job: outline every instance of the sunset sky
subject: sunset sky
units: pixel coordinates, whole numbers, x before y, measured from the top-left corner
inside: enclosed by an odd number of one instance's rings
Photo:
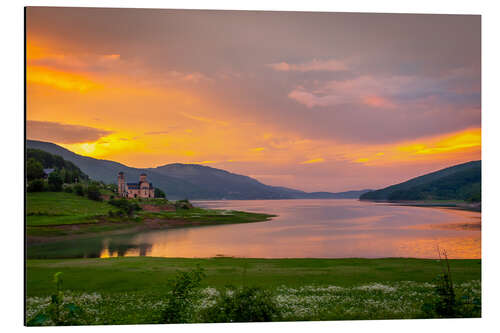
[[[134,167],[153,167],[171,163],[197,163],[253,177],[267,184],[285,186],[308,191],[338,191],[382,187],[451,165],[481,158],[481,22],[479,16],[221,11],[200,11],[29,7],[27,11],[27,138],[53,142],[79,154],[116,161]]]

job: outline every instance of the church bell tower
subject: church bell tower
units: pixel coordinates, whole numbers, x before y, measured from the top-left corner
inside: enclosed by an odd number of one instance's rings
[[[124,197],[126,196],[125,183],[125,179],[124,174],[123,172],[119,172],[118,175],[118,195],[122,197]]]

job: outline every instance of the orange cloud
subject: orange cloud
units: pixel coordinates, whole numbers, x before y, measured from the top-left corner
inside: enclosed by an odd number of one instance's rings
[[[353,162],[371,165],[390,164],[406,162],[427,161],[446,158],[451,160],[458,159],[467,160],[467,156],[474,160],[480,158],[481,148],[481,128],[470,128],[462,131],[405,142],[386,145],[380,145],[372,147],[370,152],[362,152],[367,149],[360,148],[358,153],[353,154],[364,154],[360,157],[352,157]]]
[[[299,164],[308,164],[321,163],[326,161],[322,158],[314,158],[316,159],[312,159],[305,161],[304,161]]]
[[[65,72],[37,66],[28,66],[26,77],[28,83],[32,83],[48,85],[55,88],[72,91],[85,92],[91,89],[94,89],[102,87],[102,85],[93,81],[84,75]]]
[[[411,144],[398,147],[398,149],[404,152],[409,152],[415,154],[423,154],[423,155],[444,153],[464,150],[468,149],[481,148],[481,129],[476,128],[474,129],[470,129],[449,135],[442,136],[438,137],[432,141],[431,140],[418,144]]]

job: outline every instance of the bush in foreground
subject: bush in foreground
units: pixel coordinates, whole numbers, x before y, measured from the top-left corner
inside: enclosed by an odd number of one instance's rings
[[[220,294],[215,304],[204,311],[202,315],[202,322],[215,322],[219,323],[236,322],[267,322],[280,319],[280,312],[270,292],[264,289],[256,287],[245,287],[237,289],[229,289]]]
[[[171,285],[171,291],[166,300],[166,305],[162,311],[161,320],[164,323],[187,323],[192,321],[193,310],[196,300],[201,296],[197,292],[200,286],[201,281],[205,276],[203,269],[198,266],[196,269],[186,272],[179,271],[174,279],[170,281]]]

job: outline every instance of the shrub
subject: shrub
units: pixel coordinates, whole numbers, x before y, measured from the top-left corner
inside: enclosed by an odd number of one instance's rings
[[[196,269],[186,272],[182,271],[178,271],[176,277],[170,281],[171,287],[171,293],[167,296],[166,305],[162,312],[161,319],[162,323],[186,323],[192,321],[194,305],[199,295],[196,291],[199,289],[201,281],[205,276],[203,269],[198,266]]]
[[[84,189],[82,185],[81,184],[77,184],[74,186],[74,190],[77,195],[84,196]]]
[[[179,200],[175,202],[175,205],[176,209],[192,209],[193,207],[193,205],[188,201],[190,200],[185,199],[183,200]]]
[[[137,211],[141,210],[141,207],[136,202],[130,201],[124,198],[119,198],[121,199],[109,199],[108,203],[118,208],[124,213],[128,215],[133,215],[134,212]]]
[[[87,191],[87,197],[92,200],[99,201],[101,201],[101,194],[97,185],[93,184],[92,184],[88,186]]]
[[[447,256],[446,251],[443,251],[444,257],[443,273],[441,274],[435,279],[436,285],[434,293],[428,301],[423,304],[422,311],[425,317],[432,318],[458,318],[479,317],[481,312],[481,305],[479,299],[474,299],[466,295],[462,296],[461,298],[457,298],[451,276],[451,272]],[[439,252],[441,260],[441,251],[440,254]]]
[[[225,292],[221,292],[215,304],[204,311],[202,315],[204,322],[267,322],[279,319],[280,315],[278,307],[274,301],[270,292],[261,288],[255,287],[243,287],[235,290],[230,288]]]
[[[44,191],[45,187],[45,182],[41,179],[36,179],[29,182],[28,185],[27,191],[30,192],[40,192]]]
[[[60,192],[62,189],[63,184],[63,180],[61,176],[58,171],[54,171],[49,174],[48,179],[49,190],[52,191],[56,192]]]
[[[71,186],[66,186],[64,189],[65,192],[69,193],[73,193],[73,190]]]

